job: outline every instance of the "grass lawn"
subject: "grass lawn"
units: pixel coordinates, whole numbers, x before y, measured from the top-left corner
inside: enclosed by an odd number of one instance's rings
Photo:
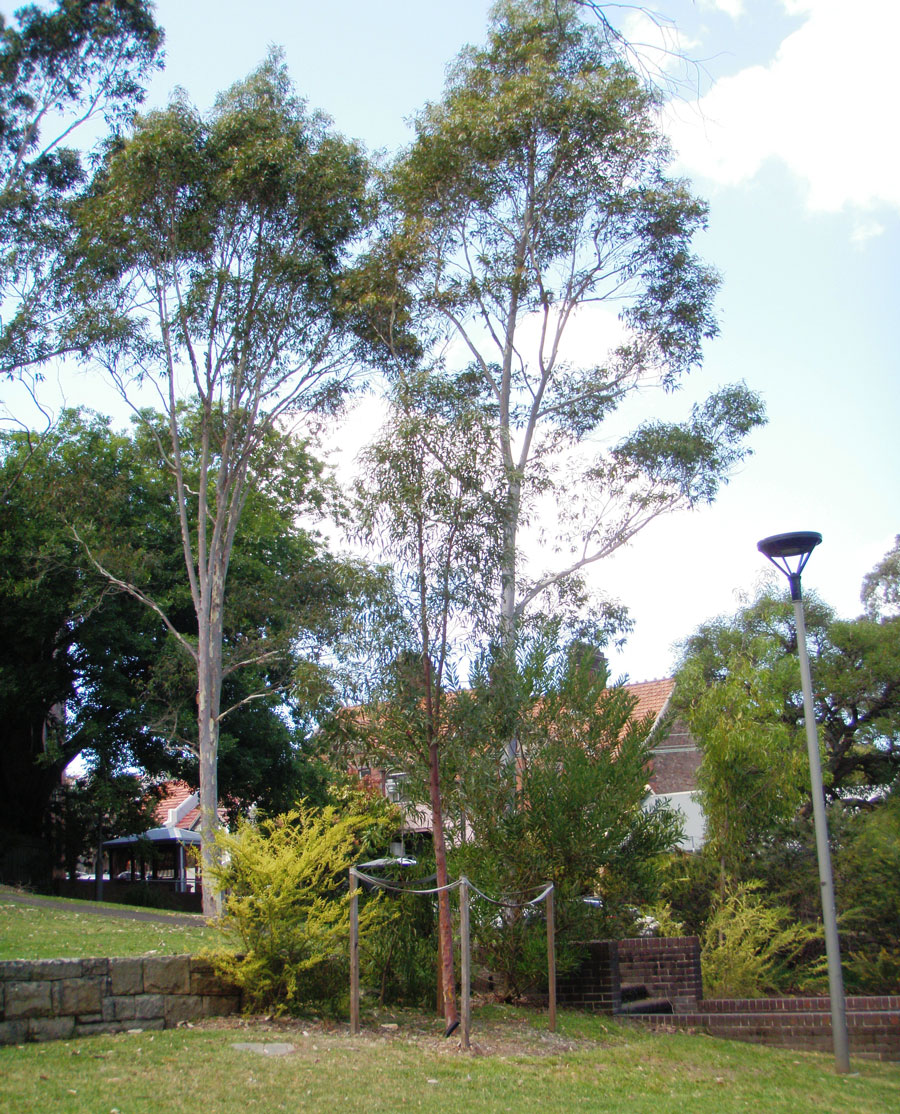
[[[0,893],[0,960],[25,959],[138,956],[150,953],[163,954],[195,953],[203,948],[214,948],[220,945],[219,933],[201,924],[188,927],[157,921],[130,920],[113,914],[129,907],[99,904],[98,909],[111,911],[109,915],[76,911],[74,903],[60,898],[45,906],[32,906],[3,900]]]
[[[0,1109],[26,1114],[51,1110],[56,1114],[179,1114],[192,1109],[225,1114],[277,1111],[348,1114],[438,1109],[452,1114],[549,1112],[614,1114],[798,1114],[806,1111],[881,1114],[900,1110],[900,1066],[855,1062],[856,1075],[836,1077],[830,1056],[777,1050],[679,1033],[651,1034],[580,1014],[561,1013],[559,1034],[547,1034],[545,1016],[496,1006],[474,1011],[473,1052],[463,1054],[454,1038],[442,1040],[439,1021],[408,1015],[370,1019],[362,1036],[350,1037],[346,1026],[325,1026],[313,1020],[287,1024],[233,1021],[209,1027],[128,1034],[0,1049]],[[265,1055],[253,1048],[263,1045],[292,1047],[288,1055]]]

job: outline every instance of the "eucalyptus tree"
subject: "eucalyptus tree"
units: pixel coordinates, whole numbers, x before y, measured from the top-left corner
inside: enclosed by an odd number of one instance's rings
[[[59,267],[71,239],[70,203],[86,178],[80,153],[69,144],[92,118],[102,116],[110,129],[124,126],[143,97],[143,82],[159,61],[163,36],[149,0],[58,0],[50,7],[31,4],[19,8],[10,24],[0,14],[0,298],[4,302],[0,333],[0,371],[19,374],[76,343],[67,333],[66,307],[56,296]]]
[[[578,6],[565,0],[503,0],[496,6],[485,47],[466,47],[450,70],[444,97],[418,115],[415,141],[392,165],[385,188],[390,207],[383,238],[367,260],[372,275],[371,320],[384,342],[397,353],[395,375],[406,375],[408,335],[417,334],[422,352],[477,396],[491,431],[493,466],[502,472],[500,572],[494,616],[503,643],[512,651],[521,621],[538,606],[565,612],[567,598],[584,608],[580,580],[585,569],[612,553],[660,514],[712,500],[731,469],[746,453],[745,436],[763,420],[762,404],[743,384],[718,390],[683,423],[648,422],[616,441],[605,432],[620,406],[636,392],[654,386],[672,390],[701,360],[702,342],[717,330],[712,304],[719,278],[691,252],[692,237],[705,225],[706,209],[683,181],[666,176],[669,148],[656,123],[654,95],[616,53],[602,29],[579,20]],[[542,555],[556,554],[542,569],[525,568],[521,533],[538,511],[549,522]],[[577,321],[594,328],[587,350],[579,352],[570,337]],[[597,441],[605,435],[614,443],[598,452]]]
[[[400,610],[396,642],[386,650],[394,657],[384,672],[385,681],[371,706],[365,735],[379,752],[379,761],[388,767],[399,765],[410,777],[411,792],[419,790],[419,772],[427,771],[427,786],[420,786],[430,802],[438,887],[448,885],[446,823],[442,782],[447,763],[447,687],[453,687],[466,639],[487,626],[497,572],[495,535],[498,516],[491,497],[501,491],[484,414],[462,382],[433,374],[411,372],[395,387],[387,424],[362,455],[363,480],[358,484],[358,512],[362,534],[396,564],[396,597]],[[452,918],[448,891],[442,888],[438,900],[443,1008],[448,1027],[458,1021],[453,968]]]
[[[79,325],[95,340],[94,353],[127,400],[138,384],[155,387],[167,420],[157,444],[167,474],[197,631],[192,639],[179,632],[147,591],[107,569],[113,580],[159,613],[195,670],[203,848],[207,866],[213,853],[217,798],[217,757],[224,672],[253,660],[223,661],[223,629],[226,586],[240,521],[250,491],[276,481],[279,439],[271,433],[337,407],[347,386],[354,344],[342,315],[342,284],[351,248],[367,217],[367,163],[358,148],[332,132],[323,116],[309,112],[293,90],[281,57],[274,51],[257,71],[219,96],[211,113],[202,116],[180,95],[165,109],[137,118],[128,139],[112,143],[79,211],[78,271],[74,285]],[[212,894],[204,894],[206,912],[213,911]]]

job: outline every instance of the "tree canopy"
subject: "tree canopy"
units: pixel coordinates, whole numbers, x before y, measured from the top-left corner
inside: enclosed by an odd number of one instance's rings
[[[699,776],[712,843],[730,869],[736,871],[773,832],[809,807],[809,780],[804,754],[804,716],[794,621],[790,600],[770,586],[735,614],[706,623],[684,643],[675,699],[705,753]],[[895,784],[900,773],[900,636],[897,618],[841,620],[813,595],[805,602],[816,717],[822,751],[826,799],[849,809],[873,807]]]
[[[106,572],[162,616],[196,673],[203,853],[213,855],[217,797],[217,758],[225,674],[249,657],[224,660],[225,593],[235,542],[251,490],[277,490],[289,507],[302,492],[277,487],[283,430],[299,420],[335,409],[346,389],[354,341],[342,320],[342,283],[351,246],[363,227],[367,209],[367,165],[359,149],[331,132],[325,117],[309,112],[293,90],[282,57],[274,51],[257,71],[219,96],[211,113],[202,116],[181,95],[167,109],[136,118],[128,138],[113,141],[78,211],[77,265],[72,290],[80,327],[92,341],[91,357],[100,361],[127,400],[136,383],[155,384],[166,415],[165,428],[150,426],[170,485],[187,590],[197,623],[195,639],[184,638],[140,583]]]
[[[5,435],[0,480],[29,455],[29,465],[0,505],[3,560],[0,594],[3,634],[0,658],[0,790],[7,843],[24,836],[37,843],[45,836],[49,806],[63,768],[78,754],[100,780],[136,768],[152,779],[177,776],[198,784],[197,681],[176,640],[197,638],[197,620],[181,568],[178,525],[149,413],[130,435],[114,432],[106,419],[69,411],[33,454],[25,433]],[[224,655],[233,668],[223,681],[220,788],[225,804],[246,810],[253,803],[271,814],[293,804],[299,793],[319,797],[321,780],[309,743],[318,715],[339,696],[335,670],[371,580],[361,565],[332,558],[315,535],[296,524],[293,511],[301,499],[316,499],[319,469],[302,446],[280,435],[279,473],[249,493],[232,564],[223,625]],[[102,576],[89,556],[137,582],[163,607],[174,633],[158,614]],[[290,487],[293,502],[282,500],[282,487]]]
[[[153,5],[145,0],[59,0],[48,10],[33,3],[18,9],[12,25],[0,14],[0,297],[4,304],[0,338],[0,372],[21,372],[76,344],[68,329],[66,306],[58,281],[73,232],[70,203],[86,178],[80,152],[68,144],[87,121],[100,114],[113,131],[124,126],[143,97],[143,83],[159,60],[163,35],[153,18]]]
[[[573,588],[583,569],[617,549],[658,514],[712,499],[732,466],[746,454],[745,436],[763,420],[761,402],[742,385],[723,388],[682,423],[649,422],[599,455],[590,442],[627,396],[652,382],[671,390],[700,360],[703,341],[717,332],[712,301],[719,278],[691,252],[691,239],[705,223],[706,209],[684,182],[667,176],[668,147],[655,122],[653,97],[595,26],[583,22],[571,2],[504,0],[495,7],[485,46],[466,48],[451,67],[443,100],[427,106],[416,119],[416,138],[386,175],[384,234],[368,256],[370,324],[393,355],[392,374],[400,381],[422,368],[481,408],[490,432],[493,470],[500,476],[500,566],[494,622],[506,642],[529,611],[541,605],[585,618],[585,594]],[[537,510],[549,520],[545,553],[557,550],[557,560],[543,569],[524,568],[520,534]],[[568,339],[573,323],[589,313],[597,324],[590,352],[577,352]]]

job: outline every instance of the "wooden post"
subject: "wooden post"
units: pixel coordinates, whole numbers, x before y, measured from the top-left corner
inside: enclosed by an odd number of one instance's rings
[[[443,972],[441,952],[440,939],[438,939],[437,960],[436,995],[435,1007],[437,1016],[444,1017],[443,976]]]
[[[360,998],[359,975],[359,928],[358,905],[358,880],[355,870],[352,866],[349,871],[350,909],[350,1030],[352,1035],[358,1035],[360,1031]]]
[[[464,874],[460,879],[460,936],[461,992],[462,1047],[467,1051],[470,1047],[471,1009],[470,987],[471,977],[469,897],[469,887],[468,880]]]
[[[555,912],[554,889],[552,884],[546,897],[547,939],[548,961],[549,1031],[556,1032],[556,1007],[557,1003],[556,986],[555,930]]]

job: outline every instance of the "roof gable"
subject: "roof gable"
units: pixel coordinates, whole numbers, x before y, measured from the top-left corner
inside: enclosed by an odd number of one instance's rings
[[[667,709],[676,683],[674,678],[667,678],[627,684],[623,687],[638,700],[633,713],[634,719],[642,719],[648,715],[652,715],[654,727]]]

